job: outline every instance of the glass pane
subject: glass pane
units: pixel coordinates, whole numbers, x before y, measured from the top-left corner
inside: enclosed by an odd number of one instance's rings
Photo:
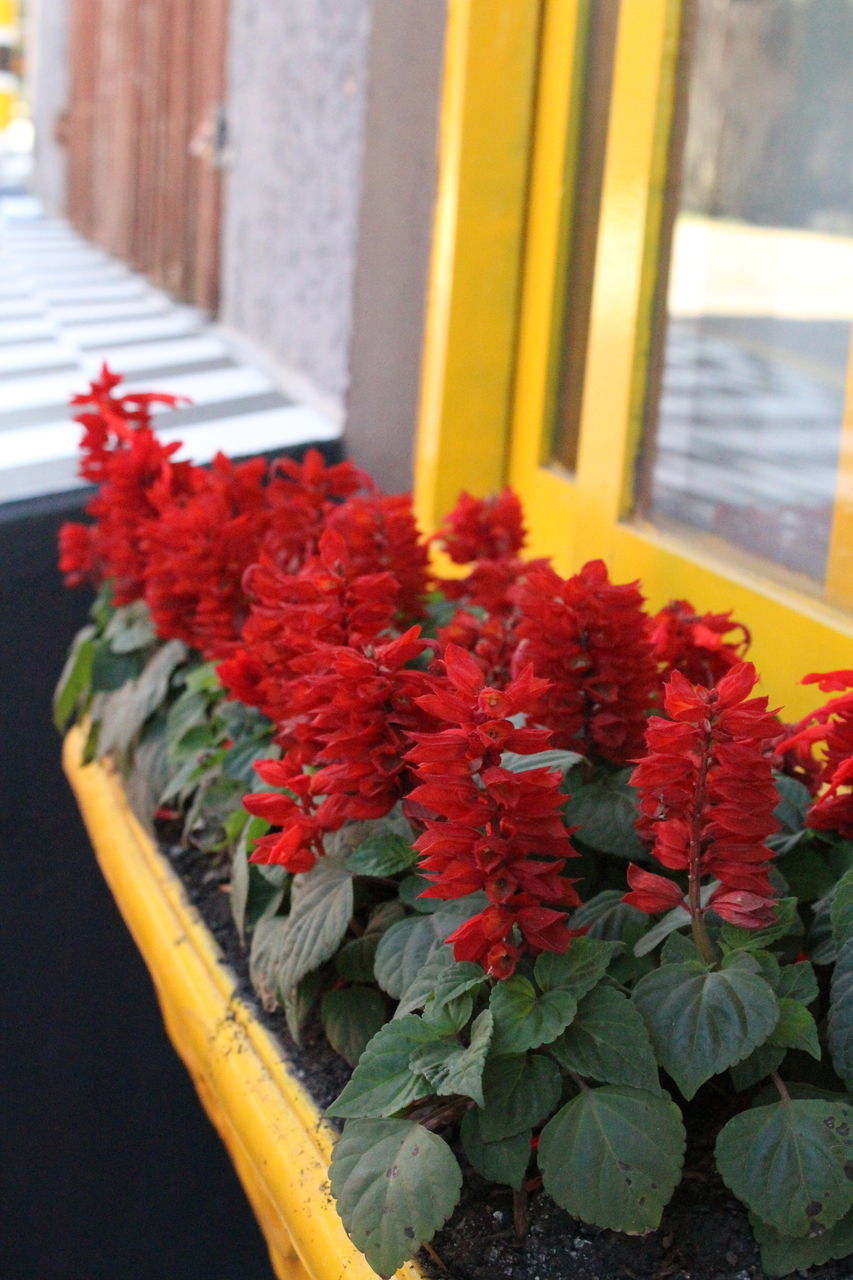
[[[590,0],[583,15],[584,31],[580,46],[580,69],[581,92],[575,105],[574,190],[564,203],[567,224],[564,233],[564,264],[559,276],[567,282],[559,301],[562,314],[553,326],[557,344],[552,365],[554,372],[550,418],[551,427],[550,456],[542,461],[555,460],[571,471],[576,467],[579,424],[594,269],[615,46],[620,0]]]
[[[641,509],[657,523],[683,522],[822,582],[834,503],[853,302],[853,0],[695,0],[690,44],[680,190],[674,211],[666,321],[660,365],[656,431],[643,463]]]

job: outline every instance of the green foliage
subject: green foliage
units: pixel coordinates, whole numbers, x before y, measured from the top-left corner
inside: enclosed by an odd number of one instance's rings
[[[333,1049],[354,1066],[358,1061],[368,1043],[384,1024],[386,1015],[385,999],[375,988],[362,985],[356,985],[327,991],[323,996],[321,1003],[321,1015],[324,1031]]]
[[[340,1117],[386,1117],[395,1115],[416,1099],[428,1096],[432,1091],[427,1076],[411,1067],[413,1055],[424,1046],[441,1044],[441,1037],[427,1022],[413,1014],[386,1023],[373,1037],[364,1050],[351,1078],[338,1098],[328,1109],[329,1114]]]
[[[556,1063],[544,1054],[532,1054],[492,1057],[487,1061],[483,1077],[484,1102],[477,1111],[479,1134],[485,1143],[496,1143],[521,1133],[527,1133],[549,1115],[558,1104],[562,1091],[562,1078]]]
[[[483,1010],[472,1023],[469,1044],[464,1046],[454,1039],[443,1038],[439,1041],[423,1045],[412,1053],[409,1069],[426,1077],[435,1093],[440,1096],[458,1094],[471,1098],[482,1107],[484,1103],[482,1083],[483,1072],[493,1032],[493,1018],[489,1010]]]
[[[97,632],[95,626],[87,625],[78,632],[73,642],[55,690],[53,702],[53,715],[55,727],[62,733],[68,723],[88,701],[92,679],[93,662],[96,648],[95,639]]]
[[[347,859],[347,865],[354,874],[372,876],[391,876],[410,869],[414,864],[417,856],[409,841],[394,831],[384,827],[380,827],[359,846]]]
[[[853,934],[841,945],[831,982],[831,993],[830,1008],[827,1020],[827,1035],[834,1068],[849,1090],[853,1091]]]
[[[607,1085],[594,1089],[585,1089],[554,1116],[541,1132],[538,1155],[545,1190],[572,1215],[605,1228],[638,1233],[658,1227],[661,1213],[679,1180],[685,1143],[685,1134],[679,1110],[666,1094],[660,1095],[624,1086]]]
[[[851,1178],[845,1164],[850,1161],[853,1109],[839,1100],[784,1099],[776,1103],[746,1111],[732,1118],[720,1132],[716,1146],[717,1169],[733,1193],[760,1219],[782,1235],[795,1237],[830,1228],[851,1210]]]
[[[495,1054],[519,1054],[555,1039],[571,1021],[577,1009],[577,998],[566,989],[558,988],[539,993],[529,980],[522,975],[516,975],[495,986],[491,996],[490,1007],[495,1021],[494,1050]]]
[[[330,1172],[331,1189],[347,1233],[379,1276],[388,1278],[423,1242],[428,1242],[454,1209],[461,1187],[461,1171],[446,1142],[419,1124],[406,1120],[350,1120],[334,1149]]]
[[[812,1266],[820,1265],[834,1259],[843,1259],[853,1252],[853,1211],[828,1229],[796,1238],[781,1233],[754,1215],[750,1215],[750,1221],[761,1252],[762,1268],[768,1276],[785,1276],[794,1271],[801,1272]]]
[[[578,828],[575,838],[594,850],[629,860],[646,861],[645,848],[636,833],[634,825],[637,815],[635,790],[627,783],[631,770],[625,769],[614,772],[601,767],[588,779],[578,784],[573,776],[569,781],[570,795],[565,811],[567,823]]]
[[[529,1128],[499,1139],[488,1141],[483,1135],[483,1113],[474,1107],[463,1115],[460,1130],[460,1136],[464,1153],[474,1169],[485,1179],[517,1189],[521,1187],[530,1161],[532,1132]]]
[[[699,961],[665,965],[641,979],[632,996],[647,1026],[659,1061],[686,1098],[692,1098],[702,1082],[742,1060],[769,1036],[779,1020],[779,1005],[772,989],[760,974],[758,961],[743,951],[731,955],[725,968],[709,972]]]
[[[307,974],[332,957],[346,934],[353,909],[353,890],[351,873],[342,863],[328,856],[319,861],[310,871],[295,876],[292,883],[290,912],[283,922],[284,928],[278,959],[274,972],[275,984],[284,992],[294,986]]]
[[[604,1083],[628,1085],[654,1093],[660,1092],[657,1065],[649,1036],[642,1018],[627,996],[612,987],[598,986],[581,1000],[572,1023],[552,1045],[551,1050],[564,1068]]]

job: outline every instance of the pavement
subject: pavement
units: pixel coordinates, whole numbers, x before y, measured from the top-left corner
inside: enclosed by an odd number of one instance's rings
[[[45,216],[34,198],[20,194],[0,198],[0,504],[67,492],[81,485],[76,473],[79,427],[72,422],[66,405],[71,394],[84,390],[103,362],[126,377],[126,391],[158,391],[188,397],[192,405],[169,412],[161,437],[186,443],[181,455],[205,463],[220,449],[237,458],[312,443],[338,441],[341,426],[313,408],[294,403],[276,384],[268,369],[246,357],[241,347],[197,309],[179,304],[140,275],[85,240],[64,221]]]

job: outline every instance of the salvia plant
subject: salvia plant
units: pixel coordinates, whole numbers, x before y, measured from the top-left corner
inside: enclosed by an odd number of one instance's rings
[[[63,527],[60,563],[69,583],[98,587],[91,623],[76,638],[55,697],[58,727],[75,718],[86,726],[86,759],[108,756],[124,771],[132,800],[143,813],[181,822],[184,840],[232,861],[231,904],[261,1002],[283,1006],[295,1040],[312,1014],[355,1071],[329,1113],[344,1125],[331,1162],[330,1185],[346,1229],[379,1275],[388,1276],[451,1215],[466,1165],[513,1192],[518,1230],[524,1230],[526,1195],[539,1187],[579,1220],[631,1234],[653,1230],[682,1175],[687,1125],[710,1112],[719,1117],[715,1151],[719,1176],[746,1206],[770,1276],[845,1256],[853,1249],[849,1089],[853,1083],[853,670],[807,675],[829,699],[799,724],[785,724],[759,695],[744,625],[679,600],[650,616],[636,583],[614,584],[599,560],[562,579],[547,561],[523,560],[523,513],[511,491],[483,501],[464,494],[430,541],[457,569],[438,578],[406,497],[384,495],[350,462],[327,466],[320,456],[195,467],[157,439],[151,414],[168,396],[121,396],[109,369],[75,403],[83,430],[81,475],[96,486],[87,523]]]

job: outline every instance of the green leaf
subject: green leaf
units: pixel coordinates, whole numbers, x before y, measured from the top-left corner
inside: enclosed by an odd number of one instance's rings
[[[642,1018],[627,996],[609,986],[599,986],[584,997],[571,1024],[550,1048],[563,1067],[604,1083],[628,1085],[654,1093],[660,1093],[657,1065],[648,1033]]]
[[[388,1278],[422,1244],[428,1242],[451,1213],[459,1197],[462,1173],[446,1142],[422,1126],[406,1120],[361,1120],[348,1123],[333,1152],[330,1173],[331,1189],[346,1230],[357,1247],[364,1253],[368,1263],[381,1277]]]
[[[440,1096],[458,1094],[472,1098],[478,1105],[483,1106],[482,1076],[493,1032],[493,1020],[490,1012],[484,1009],[473,1022],[471,1030],[470,1044],[466,1047],[455,1041],[442,1040],[433,1044],[428,1044],[413,1052],[411,1060],[411,1070],[426,1076],[435,1092]]]
[[[480,965],[469,962],[455,962],[444,966],[436,975],[436,980],[427,1004],[432,1010],[436,1011],[465,994],[476,990],[486,982],[487,975]]]
[[[622,950],[622,943],[614,941],[606,941],[582,936],[574,939],[565,953],[544,952],[537,957],[534,970],[535,979],[542,992],[558,989],[568,991],[578,1000],[587,994],[603,977],[613,957]]]
[[[774,812],[775,819],[789,832],[799,832],[805,824],[805,817],[812,800],[811,793],[803,783],[785,774],[774,773],[774,781],[779,797],[779,802]]]
[[[296,1044],[301,1045],[301,1035],[303,1027],[320,993],[322,982],[321,971],[314,970],[303,978],[297,985],[282,994],[282,1005],[289,1033]]]
[[[559,1101],[562,1091],[562,1078],[558,1067],[552,1059],[542,1054],[527,1054],[511,1056],[492,1057],[487,1061],[483,1077],[484,1108],[478,1113],[479,1132],[484,1142],[495,1143],[520,1133],[527,1133],[549,1115]]]
[[[690,962],[666,965],[640,979],[632,997],[649,1030],[658,1060],[673,1078],[686,1099],[692,1098],[703,1082],[743,1059],[768,1037],[779,1019],[778,1003],[772,989],[756,971],[759,964],[745,953],[737,952],[723,970],[708,973],[701,964]]]
[[[425,898],[421,896],[430,885],[427,879],[417,874],[411,874],[402,880],[399,887],[399,896],[402,903],[420,914],[430,914],[440,910],[443,904],[441,900],[434,898]]]
[[[834,1068],[849,1090],[853,1090],[853,936],[849,936],[840,948],[831,983],[830,1006],[827,1021],[827,1037]]]
[[[176,667],[186,658],[187,648],[180,640],[170,640],[154,653],[136,678],[127,682],[104,702],[100,717],[101,726],[98,749],[100,755],[115,752],[121,755],[126,753],[148,719],[166,700],[172,675]]]
[[[789,892],[801,902],[813,902],[831,891],[835,878],[833,871],[817,848],[801,839],[790,852],[786,851],[783,859],[776,864],[785,881]]]
[[[468,908],[460,903],[448,904],[442,902],[440,910],[428,915],[407,918],[390,927],[383,936],[377,949],[375,968],[376,981],[392,997],[399,1000],[415,980],[424,964],[442,945],[446,937],[467,918]],[[452,952],[447,948],[448,959],[452,962]]]
[[[353,891],[352,876],[348,869],[337,860],[327,855],[319,860],[310,871],[296,875],[292,883],[290,912],[286,919],[284,943],[276,970],[277,984],[284,991],[294,986],[309,972],[332,957],[345,935],[353,912]]]
[[[374,988],[360,985],[327,991],[321,1000],[321,1016],[326,1037],[334,1050],[353,1066],[357,1063],[368,1043],[385,1023],[386,1011],[384,997]]]
[[[431,1027],[416,1016],[410,1015],[385,1024],[372,1038],[366,1047],[351,1078],[337,1099],[327,1110],[330,1115],[344,1117],[388,1117],[401,1110],[414,1100],[430,1095],[433,1091],[427,1077],[409,1068],[412,1056],[421,1046],[438,1043],[439,1038]]]
[[[677,932],[672,932],[664,943],[660,953],[660,964],[680,963],[687,961],[701,961],[701,956],[692,938]]]
[[[808,961],[801,961],[794,964],[783,966],[780,971],[778,984],[776,990],[779,998],[789,998],[797,1000],[804,1005],[809,1005],[817,998],[818,992],[817,978],[812,964]]]
[[[834,963],[837,957],[837,948],[832,934],[831,911],[831,898],[827,897],[816,904],[813,909],[813,916],[807,939],[807,950],[813,963],[822,965]]]
[[[786,1054],[786,1049],[764,1043],[756,1048],[744,1059],[730,1068],[730,1075],[735,1089],[739,1092],[744,1092],[779,1068]]]
[[[646,914],[623,902],[623,890],[603,890],[592,897],[572,914],[570,922],[572,928],[588,927],[587,937],[611,940],[634,942],[645,929],[648,922]]]
[[[838,881],[833,892],[830,913],[833,937],[837,947],[841,947],[846,940],[853,935],[853,868]]]
[[[223,690],[216,671],[216,664],[211,662],[197,665],[187,671],[185,679],[185,687],[190,692],[204,692],[212,696],[221,694]]]
[[[799,930],[799,921],[796,898],[791,897],[780,900],[776,905],[776,922],[764,929],[745,929],[724,922],[721,931],[721,940],[726,951],[766,949],[771,943]]]
[[[92,669],[95,650],[94,638],[96,634],[96,628],[90,624],[80,630],[75,637],[54,693],[53,704],[53,720],[58,731],[62,732],[84,694],[88,692],[92,679]]]
[[[450,1036],[458,1034],[469,1022],[473,1012],[474,1002],[471,993],[465,993],[435,1009],[431,1001],[426,1003],[422,1016],[441,1036]]]
[[[538,1159],[546,1192],[573,1216],[607,1229],[639,1233],[658,1227],[662,1211],[680,1178],[686,1136],[678,1108],[665,1093],[661,1096],[628,1087],[608,1085],[584,1091],[561,1109],[543,1129],[540,1138]]]
[[[531,981],[520,975],[516,975],[495,985],[490,1002],[490,1008],[495,1020],[493,1051],[496,1055],[517,1054],[554,1040],[572,1020],[577,1008],[577,998],[567,990],[558,988],[538,995]]]
[[[254,768],[255,761],[270,758],[270,743],[267,736],[252,735],[241,741],[236,741],[225,751],[222,763],[222,772],[226,777],[240,781],[249,787],[259,778]]]
[[[269,1012],[279,1004],[277,972],[287,944],[287,917],[271,916],[259,921],[252,935],[249,960],[250,979],[263,1007]]]
[[[454,965],[452,950],[448,947],[438,944],[427,956],[422,965],[414,971],[414,975],[400,997],[394,1017],[402,1017],[425,1007],[442,975]],[[419,932],[425,935],[426,931],[422,928]],[[407,969],[409,962],[406,958]]]
[[[602,772],[585,784],[575,790],[568,800],[565,811],[567,824],[578,827],[577,838],[593,849],[629,859],[645,859],[645,848],[636,833],[634,825],[637,816],[636,791],[627,782],[631,770],[621,770],[616,773]]]
[[[762,1268],[768,1276],[784,1276],[794,1271],[803,1272],[813,1266],[821,1265],[833,1259],[845,1259],[853,1250],[853,1211],[828,1229],[818,1234],[795,1238],[783,1235],[754,1215],[750,1214],[750,1221],[756,1240],[760,1247]]]
[[[547,768],[565,773],[569,770],[585,760],[584,756],[572,751],[557,749],[551,749],[527,755],[522,755],[511,752],[504,752],[501,757],[501,767],[509,770],[518,773],[540,768]]]
[[[465,1155],[477,1173],[489,1181],[520,1189],[525,1177],[531,1154],[532,1129],[528,1128],[504,1138],[488,1141],[483,1137],[482,1124],[483,1113],[474,1108],[466,1112],[463,1116],[460,1128],[460,1137]]]
[[[772,1046],[801,1049],[819,1061],[821,1057],[821,1052],[815,1020],[809,1011],[797,1000],[783,997],[778,1000],[780,1012],[779,1021],[766,1042]]]
[[[157,637],[147,605],[140,600],[116,608],[105,627],[104,636],[114,654],[127,654],[145,649],[156,643]]]
[[[281,866],[261,866],[249,863],[245,839],[241,839],[232,857],[230,905],[232,913],[241,941],[245,940],[246,930],[255,926],[265,914],[274,914],[282,902],[285,886],[290,874]]]
[[[127,682],[137,676],[143,665],[142,657],[138,654],[115,654],[105,641],[95,643],[91,671],[91,683],[94,691],[107,693],[118,690]]]
[[[412,867],[417,859],[417,854],[408,841],[394,831],[385,828],[378,830],[364,841],[359,846],[347,859],[348,866],[354,874],[368,876],[393,876]]]
[[[820,1100],[786,1100],[740,1113],[723,1126],[716,1143],[717,1168],[729,1188],[757,1216],[785,1236],[800,1236],[833,1225],[851,1209],[851,1183],[844,1166],[850,1155],[853,1109],[843,1103],[831,1103]]]
[[[374,982],[374,962],[380,934],[365,934],[345,944],[336,954],[334,960],[336,970],[339,976],[349,982]]]

